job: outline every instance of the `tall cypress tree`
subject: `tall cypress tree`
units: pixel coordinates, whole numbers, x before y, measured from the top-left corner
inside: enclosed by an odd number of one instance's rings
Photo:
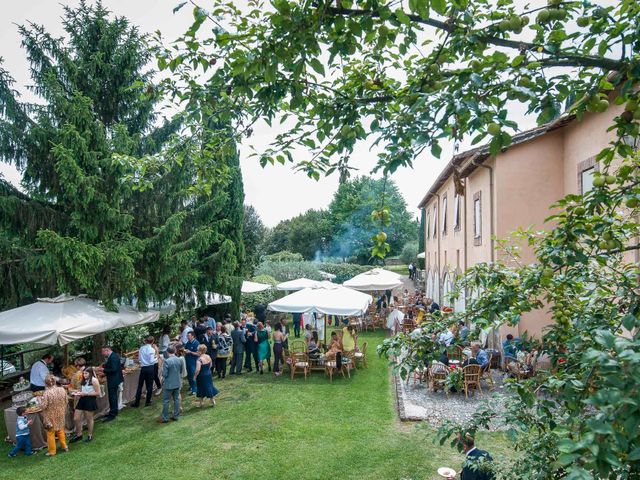
[[[115,308],[115,301],[135,297],[142,306],[150,301],[177,298],[193,290],[214,290],[239,295],[239,272],[243,260],[242,229],[242,184],[235,146],[212,157],[201,137],[181,138],[182,116],[160,123],[156,117],[157,98],[147,65],[151,56],[145,37],[124,18],[113,18],[100,2],[90,7],[83,1],[77,9],[65,8],[63,23],[67,38],[54,38],[41,27],[31,24],[20,28],[38,103],[22,102],[7,71],[0,70],[0,159],[16,166],[22,174],[23,193],[0,179],[0,274],[5,280],[0,286],[0,310],[32,301],[36,297],[64,292],[86,293]],[[197,189],[203,163],[211,160],[222,173],[209,191]]]

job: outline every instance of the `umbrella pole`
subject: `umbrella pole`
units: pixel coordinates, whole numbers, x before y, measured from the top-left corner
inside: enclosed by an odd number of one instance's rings
[[[324,330],[323,334],[324,338],[324,346],[326,349],[326,337],[327,323],[326,318],[327,320],[327,315],[323,315],[324,327],[323,331]]]

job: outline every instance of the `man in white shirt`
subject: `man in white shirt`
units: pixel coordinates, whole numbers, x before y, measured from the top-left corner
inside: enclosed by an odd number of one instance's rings
[[[139,349],[138,356],[141,369],[134,403],[130,406],[135,407],[139,407],[141,398],[143,383],[146,388],[146,401],[145,406],[151,405],[151,401],[153,390],[153,386],[155,375],[155,366],[157,363],[157,356],[155,348],[153,346],[154,338],[150,336],[145,339],[145,344]]]
[[[451,327],[440,335],[438,341],[441,345],[447,346],[447,347],[451,345],[451,344],[455,338],[455,334],[452,332],[453,327]]]
[[[53,363],[53,356],[47,353],[39,360],[32,365],[30,375],[30,387],[31,391],[41,391],[45,389],[45,384],[44,380],[50,373],[48,366]]]
[[[183,328],[181,335],[181,342],[184,346],[189,340],[188,339],[188,333],[194,331],[192,327],[188,324],[186,320],[182,320],[181,324]]]

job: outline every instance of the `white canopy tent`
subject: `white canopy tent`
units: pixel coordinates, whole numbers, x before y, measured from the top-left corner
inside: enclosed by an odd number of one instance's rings
[[[62,346],[76,340],[115,329],[154,322],[159,318],[160,312],[156,311],[140,312],[129,306],[118,306],[118,312],[108,312],[100,302],[81,296],[60,295],[54,298],[40,298],[37,302],[0,313],[0,344],[5,345],[25,343],[34,343],[52,345],[58,344]]]
[[[325,279],[330,281],[335,279],[336,277],[336,275],[321,270],[317,272]]]
[[[305,288],[313,288],[319,285],[320,282],[306,278],[302,277],[297,279],[280,283],[276,287],[277,289],[283,291],[297,291],[302,290]]]
[[[422,259],[424,259],[426,255],[426,252],[422,252],[417,254],[417,258]]]
[[[241,293],[248,294],[255,293],[267,290],[273,287],[267,284],[260,283],[248,281],[243,281],[241,288]]]
[[[301,290],[286,296],[269,304],[268,309],[272,311],[291,313],[305,313],[305,323],[313,323],[321,338],[325,337],[326,331],[324,321],[318,322],[317,314],[324,315],[349,316],[359,316],[364,314],[372,301],[371,296],[324,280],[314,287]],[[307,319],[307,314],[314,314],[312,320]]]
[[[371,296],[324,280],[314,287],[301,290],[270,303],[268,309],[274,311],[290,313],[319,313],[328,315],[347,316],[358,316],[364,314],[372,301]]]
[[[374,291],[389,290],[403,285],[402,276],[394,272],[378,268],[371,269],[373,270],[362,273],[343,283],[344,286],[355,290],[364,291]]]

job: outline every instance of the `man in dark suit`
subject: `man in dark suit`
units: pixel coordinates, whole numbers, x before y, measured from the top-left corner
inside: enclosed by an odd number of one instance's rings
[[[236,374],[237,375],[241,375],[246,339],[244,330],[240,326],[239,322],[235,321],[234,324],[234,330],[231,332],[233,356],[230,371],[230,375]]]
[[[211,358],[214,363],[217,356],[217,346],[214,337],[214,333],[213,328],[207,327],[206,331],[201,340],[200,343],[206,345],[207,349],[207,353]]]
[[[102,354],[105,356],[106,360],[101,368],[107,379],[107,388],[110,411],[103,421],[108,422],[114,420],[118,413],[118,392],[120,384],[124,381],[121,364],[121,360],[119,355],[113,351],[111,345],[107,345],[102,348]]]
[[[475,447],[474,437],[467,433],[462,440],[463,451],[466,455],[466,459],[463,466],[460,476],[461,480],[490,480],[494,479],[492,464],[493,460],[491,456],[488,452],[479,449]],[[454,476],[450,476],[449,479],[455,478]]]
[[[244,326],[246,338],[245,348],[246,352],[245,357],[244,366],[247,371],[250,372],[252,371],[252,358],[255,365],[256,371],[258,371],[259,361],[258,363],[257,348],[257,344],[254,337],[257,330],[256,325],[249,318]]]

